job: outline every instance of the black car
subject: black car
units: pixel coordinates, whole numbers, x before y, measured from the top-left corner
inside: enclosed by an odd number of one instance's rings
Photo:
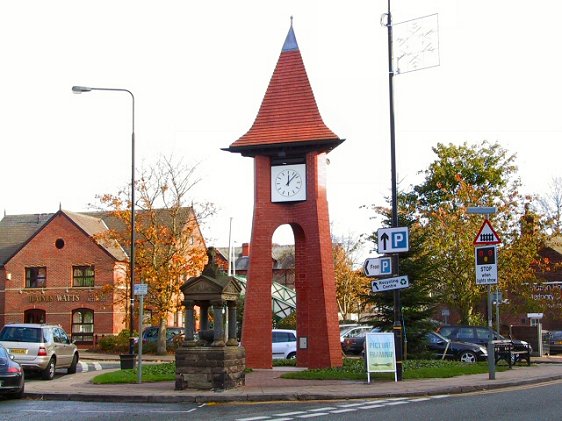
[[[24,373],[22,367],[17,362],[13,361],[13,356],[0,344],[0,395],[5,395],[20,398],[23,396],[24,390]]]
[[[435,332],[428,332],[426,335],[428,349],[433,352],[435,358],[441,359],[445,353],[445,359],[460,360],[458,361],[469,363],[474,363],[478,361],[483,361],[487,359],[487,349],[483,346],[471,343],[450,340]]]
[[[562,352],[562,331],[556,330],[552,330],[554,331],[550,331],[548,336],[549,348],[551,354],[557,354],[561,352]]]
[[[349,333],[351,334],[344,335],[343,340],[341,343],[343,352],[347,354],[359,354],[363,352],[367,332],[368,333],[380,332],[380,328],[373,328],[369,326],[362,326],[362,327],[354,329],[356,331]]]
[[[468,342],[480,345],[486,346],[488,342],[488,337],[491,331],[492,336],[492,340],[499,340],[510,341],[513,345],[513,351],[525,351],[532,352],[531,346],[528,342],[516,339],[512,339],[506,338],[488,327],[478,326],[456,325],[446,325],[438,328],[437,332],[441,335],[449,339],[459,341]]]

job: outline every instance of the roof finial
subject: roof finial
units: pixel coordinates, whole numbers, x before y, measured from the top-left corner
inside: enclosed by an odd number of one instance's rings
[[[288,33],[283,46],[282,51],[287,51],[298,50],[298,47],[296,39],[294,34],[293,27],[293,16],[290,17],[291,23],[291,25]]]

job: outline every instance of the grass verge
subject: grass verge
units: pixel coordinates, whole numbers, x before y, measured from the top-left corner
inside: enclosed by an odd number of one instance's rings
[[[429,360],[406,360],[403,365],[403,379],[448,378],[463,375],[488,373],[488,363],[469,364],[453,361]],[[360,359],[344,358],[342,367],[297,371],[285,373],[280,377],[290,379],[329,380],[367,380],[364,361]],[[143,365],[142,376],[142,382],[175,381],[175,362],[159,364]],[[129,369],[103,373],[93,378],[92,383],[97,384],[120,384],[137,383],[138,379],[137,369]],[[394,380],[394,373],[371,373],[371,380]],[[274,366],[286,365],[295,365],[296,360],[274,360]],[[496,365],[496,371],[500,372],[508,369],[507,365]]]

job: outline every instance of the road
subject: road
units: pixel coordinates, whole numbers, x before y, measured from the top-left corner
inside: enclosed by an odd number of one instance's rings
[[[0,421],[18,421],[23,419],[31,421],[86,420],[107,421],[132,419],[177,421],[187,419],[237,421],[272,421],[314,419],[331,420],[353,419],[354,421],[369,420],[399,421],[410,420],[462,421],[487,420],[511,421],[526,420],[557,420],[562,418],[562,381],[558,381],[537,385],[464,394],[409,398],[312,402],[233,403],[225,404],[135,404],[104,402],[91,403],[87,402],[23,400],[0,400]]]

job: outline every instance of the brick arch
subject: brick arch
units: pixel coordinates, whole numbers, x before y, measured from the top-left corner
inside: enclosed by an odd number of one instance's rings
[[[297,365],[312,368],[338,366],[342,364],[338,325],[332,252],[325,182],[325,154],[314,151],[307,154],[307,201],[293,203],[271,203],[270,162],[269,156],[258,156],[254,157],[255,179],[254,211],[247,286],[245,300],[242,342],[246,349],[246,365],[252,368],[272,368],[271,332],[272,236],[276,229],[283,224],[290,224],[295,237],[295,287],[297,298],[297,333],[299,337],[299,345],[307,345],[297,349]]]

